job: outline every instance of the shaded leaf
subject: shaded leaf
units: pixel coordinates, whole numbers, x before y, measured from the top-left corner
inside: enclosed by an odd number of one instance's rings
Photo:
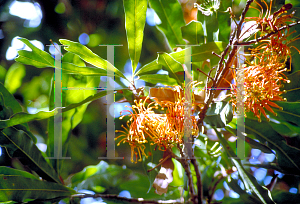
[[[23,77],[24,77],[26,73],[25,66],[19,63],[15,63],[11,65],[11,66],[8,70],[6,74],[5,81],[4,85],[7,90],[11,93],[14,94],[19,87],[21,86]]]
[[[18,157],[23,165],[27,165],[30,169],[34,171],[45,180],[59,183],[61,182],[58,176],[52,167],[48,164],[40,151],[28,135],[23,131],[12,127],[4,129],[0,133],[0,144],[7,149],[10,156],[13,157]]]
[[[231,104],[226,102],[215,102],[217,103],[213,103],[207,112],[204,121],[212,126],[219,128],[225,127],[232,119],[233,117],[233,113]]]
[[[61,197],[61,198],[70,196],[76,193],[75,191],[60,184],[50,182],[40,181],[37,180],[15,175],[0,175],[0,201],[8,201],[12,200],[14,201],[21,202],[27,199],[41,199],[39,200],[51,199]]]
[[[300,159],[298,155],[300,154],[300,150],[296,148],[292,147],[288,145],[287,144],[284,138],[280,135],[270,126],[268,122],[265,121],[259,122],[255,119],[251,119],[250,116],[246,118],[245,119],[245,129],[247,134],[253,134],[262,143],[268,142],[268,146],[276,151],[276,154],[279,166],[284,170],[289,171],[293,174],[300,174]]]
[[[284,120],[285,121],[291,122],[300,126],[300,102],[276,102],[279,106],[283,108],[283,110],[276,109],[273,111],[277,113],[277,117]]]
[[[127,36],[129,55],[131,60],[132,68],[133,69],[132,73],[134,73],[139,61],[141,52],[144,32],[143,33],[146,19],[147,4],[147,0],[124,0],[123,3],[124,3],[125,17],[125,27]]]
[[[32,174],[28,173],[28,172],[15,169],[4,166],[0,166],[0,175],[10,175],[21,176],[27,178],[34,179],[38,180],[39,179]]]
[[[12,109],[13,113],[17,113],[22,111],[22,108],[18,102],[10,92],[6,89],[2,83],[0,83],[0,92],[3,96],[3,99],[5,99],[5,104],[10,105],[8,106]]]
[[[181,27],[185,25],[185,21],[184,21],[182,9],[180,3],[176,0],[170,0],[166,1],[162,0],[149,0],[150,5],[152,9],[156,12],[160,19],[162,23],[159,25],[157,25],[157,27],[166,37],[171,48],[172,49],[176,47],[176,45],[182,45],[186,43],[182,40]]]
[[[103,59],[94,53],[89,49],[85,46],[79,43],[64,39],[60,39],[59,41],[64,45],[66,45],[66,47],[64,47],[65,50],[73,53],[77,55],[82,59],[87,62],[99,68],[101,68],[105,70],[110,70],[111,72],[115,72],[116,75],[125,79],[126,79],[122,72],[121,72],[116,68],[109,62],[108,61]]]
[[[20,112],[14,115],[9,119],[5,120],[0,120],[0,129],[1,129],[14,126],[20,124],[29,122],[35,120],[47,119],[55,115],[60,110],[63,112],[65,112],[73,109],[79,107],[84,104],[92,101],[102,97],[108,94],[108,93],[112,93],[114,91],[109,92],[105,91],[102,91],[96,94],[92,95],[91,95],[85,99],[77,103],[73,103],[64,108],[60,108],[54,109],[51,111],[40,111],[35,114],[29,114],[24,112]]]
[[[182,27],[181,28],[182,33],[182,37],[190,42],[190,44],[196,45],[197,44],[204,43],[204,34],[203,30],[202,23],[198,21],[194,21],[194,20],[188,24]]]
[[[170,78],[168,75],[154,74],[151,74],[147,75],[143,75],[139,77],[139,80],[141,80],[154,84],[161,83],[159,84],[167,85],[171,86],[178,85],[178,84],[174,78]]]
[[[287,192],[279,191],[275,191],[271,193],[273,194],[272,195],[275,202],[279,204],[289,203],[290,204],[298,204],[300,199],[300,194],[295,194]]]
[[[289,75],[288,76],[289,81],[290,79],[290,83],[286,83],[282,84],[284,85],[282,89],[287,91],[286,93],[282,94],[282,97],[287,98],[287,101],[292,102],[294,102],[300,100],[300,79],[299,81],[300,75],[300,71],[297,71]],[[296,57],[299,58],[299,56]],[[296,63],[293,64],[296,65]],[[294,60],[294,57],[293,58]]]
[[[231,148],[227,142],[224,137],[222,137],[221,133],[217,131],[218,130],[214,127],[213,127],[224,149],[238,170],[239,174],[243,181],[245,188],[246,192],[247,191],[253,192],[257,196],[261,203],[267,204],[274,203],[274,202],[270,196],[269,190],[259,185],[256,180],[255,177],[245,170],[239,158],[237,158],[234,152]]]
[[[79,66],[72,63],[64,62],[62,62],[62,67],[63,71],[64,71],[70,74],[78,74],[86,76],[107,76],[107,71],[105,69],[92,67]]]

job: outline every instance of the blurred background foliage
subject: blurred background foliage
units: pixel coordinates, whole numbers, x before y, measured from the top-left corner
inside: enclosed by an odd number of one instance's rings
[[[115,66],[129,77],[131,68],[128,52],[125,28],[125,21],[123,3],[119,0],[53,0],[21,1],[1,0],[0,5],[0,80],[21,104],[23,111],[31,113],[49,109],[49,97],[53,68],[40,69],[30,66],[20,64],[14,61],[18,50],[25,49],[25,44],[16,39],[20,36],[29,39],[34,45],[53,54],[54,52],[49,46],[51,42],[58,43],[58,39],[67,39],[80,42],[88,47],[102,58],[106,59],[106,48],[97,45],[118,44],[124,45],[115,48]],[[152,152],[152,163],[144,163],[132,164],[129,159],[130,155],[130,148],[124,145],[117,148],[117,156],[124,156],[126,160],[106,160],[110,165],[104,162],[99,163],[98,157],[106,157],[106,121],[103,115],[106,111],[105,98],[91,102],[84,113],[81,123],[72,130],[67,155],[73,159],[64,160],[64,166],[61,173],[62,178],[72,182],[79,189],[87,189],[99,193],[105,192],[119,194],[122,190],[137,186],[134,191],[130,192],[133,197],[155,198],[160,196],[154,194],[153,189],[147,194],[150,184],[156,175],[155,171],[147,173],[146,169],[157,163],[159,158],[162,158],[162,153],[158,151]],[[234,182],[228,182],[225,177],[228,172],[221,172],[225,165],[228,170],[228,162],[210,157],[219,154],[216,134],[208,129],[207,136],[199,137],[198,143],[207,146],[207,152],[195,150],[201,157],[200,161],[205,195],[211,192],[210,185],[214,182],[216,190],[213,198],[220,201],[225,197],[224,201],[233,202],[230,198],[247,197],[241,189],[244,189],[242,181],[237,187]],[[247,143],[245,152],[249,157],[249,166],[244,168],[249,170],[261,185],[269,185],[274,174],[279,174],[279,180],[274,188],[293,193],[298,193],[299,185],[299,177],[286,175],[275,170],[268,170],[258,165],[274,161],[276,155],[264,153],[258,149],[252,149]],[[142,66],[156,59],[158,52],[168,52],[172,51],[169,47],[162,33],[154,25],[161,23],[153,10],[148,7],[140,65]],[[170,199],[174,197],[178,197],[185,192],[186,179],[184,179],[182,166],[178,164],[175,168],[174,180],[170,185],[170,189],[164,199]],[[37,139],[37,145],[41,151],[46,152],[47,128],[47,120],[37,120],[29,123],[30,129]],[[190,21],[197,12],[193,8],[194,1],[180,0],[186,22]],[[217,15],[224,15],[224,22],[220,17],[219,28],[223,30],[219,37],[221,41],[228,42],[231,22],[225,19],[225,14],[220,13]],[[222,11],[233,4],[234,13],[239,14],[245,5],[245,1],[236,0],[232,1],[222,1]],[[12,161],[5,152],[1,150],[0,165],[8,166],[17,161]],[[299,148],[299,133],[288,140]],[[124,108],[124,104],[116,104],[114,112],[115,116]],[[115,173],[107,176],[101,174],[108,168],[113,169]],[[116,129],[120,129],[122,121],[115,119]],[[293,62],[299,64],[300,56],[293,56]],[[130,182],[122,182],[124,177],[131,175]],[[297,0],[289,0],[296,7],[300,6]],[[249,16],[257,15],[257,11],[250,9]],[[239,179],[235,172],[231,174],[232,179]],[[130,169],[134,169],[137,173],[132,177]],[[235,149],[235,144],[234,140],[228,143]],[[91,180],[78,185],[78,184],[88,178]],[[76,177],[70,178],[69,176],[77,172]],[[117,94],[116,101],[123,97]],[[138,86],[149,85],[141,82]],[[106,81],[105,77],[101,77],[101,81]],[[86,176],[89,168],[91,173]],[[103,185],[111,187],[104,189]],[[298,11],[295,16],[300,16]],[[228,140],[232,135],[227,135]],[[297,70],[296,66],[293,71]]]

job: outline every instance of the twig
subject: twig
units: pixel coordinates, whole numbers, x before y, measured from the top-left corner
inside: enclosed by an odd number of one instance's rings
[[[221,174],[221,177],[217,180],[212,189],[211,193],[208,197],[208,204],[210,204],[212,200],[212,198],[214,194],[215,190],[217,186],[224,178]]]
[[[198,68],[197,67],[197,71],[201,72],[203,74],[209,78],[213,81],[214,79],[210,76],[208,75],[204,72]]]
[[[198,163],[196,159],[197,158],[192,157],[194,158],[191,158],[191,161],[194,167],[197,179],[197,187],[198,193],[197,191],[198,195],[198,203],[201,204],[202,204],[203,196],[202,182],[201,179],[201,172],[200,172]]]
[[[107,199],[116,200],[124,202],[133,203],[153,204],[169,203],[172,204],[181,204],[181,202],[179,202],[176,200],[156,200],[158,201],[152,200],[145,200],[142,198],[130,198],[122,197],[117,195],[109,194],[76,194],[71,197],[71,199],[77,198],[81,199],[86,198],[98,198]]]
[[[213,51],[212,50],[212,54],[220,58],[222,57],[216,53]]]
[[[147,172],[149,172],[155,169],[161,165],[168,159],[173,156],[170,154],[168,156],[164,158],[161,162],[154,167],[154,168],[147,170]]]
[[[300,24],[300,21],[297,21],[297,22],[289,24],[289,25],[282,26],[282,27],[269,33],[266,35],[261,37],[254,40],[249,40],[251,41],[237,43],[237,45],[247,45],[254,44],[266,39],[272,35],[273,35],[285,29],[290,28],[296,25]]]
[[[180,152],[180,154],[182,158],[179,158],[172,152],[173,159],[174,158],[180,162],[185,170],[186,174],[188,178],[188,182],[191,198],[191,199],[194,204],[198,204],[199,203],[195,191],[193,183],[193,180],[191,171],[190,166],[186,157],[184,153],[178,144],[178,148]]]
[[[239,36],[241,32],[241,28],[244,22],[245,16],[250,6],[250,4],[255,0],[248,0],[246,3],[246,5],[243,11],[242,10],[242,14],[241,14],[239,23],[236,29],[237,29],[237,34],[236,32],[237,36],[236,34],[236,39],[239,39]]]

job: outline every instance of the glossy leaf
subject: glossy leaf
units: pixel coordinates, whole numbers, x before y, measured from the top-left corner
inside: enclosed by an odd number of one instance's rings
[[[61,182],[58,176],[52,167],[48,164],[43,156],[40,151],[28,135],[23,131],[12,127],[4,129],[0,133],[0,144],[7,149],[9,154],[13,157],[18,157],[23,165],[27,165],[30,169],[34,171],[45,180],[59,183]]]
[[[34,179],[38,180],[38,178],[32,174],[28,173],[28,172],[16,169],[11,168],[4,166],[0,166],[0,175],[13,175],[20,176],[32,179]]]
[[[123,0],[125,13],[125,27],[127,36],[128,48],[132,66],[132,73],[134,73],[139,61],[141,52],[144,32],[144,28],[146,19],[147,4],[147,0]]]
[[[225,127],[232,119],[233,117],[232,105],[226,102],[215,102],[217,103],[213,103],[207,112],[204,121],[212,126],[219,128]]]
[[[198,46],[192,47],[192,55],[191,53],[192,58],[191,59],[192,63],[195,62],[202,62],[208,59],[210,60],[211,67],[217,64],[219,60],[220,59],[216,56],[212,54],[213,51],[218,54],[219,54],[225,49],[226,45],[224,42],[209,42],[211,43],[204,44],[200,46]],[[157,71],[161,69],[161,65],[160,64],[158,65],[156,61],[156,60],[149,63],[142,67],[137,71],[135,75],[141,76],[150,72]],[[184,64],[185,60],[185,57],[186,49],[177,52],[173,52],[167,55],[169,55],[170,56],[180,64]],[[177,65],[177,69],[174,70],[180,70],[178,66]]]
[[[101,68],[105,70],[110,70],[111,72],[115,72],[116,75],[125,79],[126,79],[122,72],[121,72],[116,68],[109,62],[103,59],[94,53],[89,49],[85,46],[79,43],[64,39],[60,39],[59,41],[64,45],[66,45],[66,47],[64,47],[65,50],[73,53],[77,55],[82,59],[87,62],[99,68]]]
[[[70,196],[76,193],[75,191],[60,184],[55,183],[51,182],[40,181],[35,179],[28,178],[16,175],[0,175],[0,201],[8,201],[12,200],[14,201],[21,202],[27,199],[40,199],[42,200],[58,198],[62,198]]]
[[[194,21],[194,20],[188,24],[182,27],[181,26],[182,36],[183,38],[189,41],[190,44],[196,45],[202,43],[204,43],[204,34],[203,30],[202,23],[198,21]]]
[[[86,76],[107,76],[107,71],[103,69],[100,68],[79,66],[72,63],[64,62],[62,62],[62,68],[64,72],[71,74],[78,74]]]
[[[50,54],[46,52],[41,50],[33,45],[30,41],[24,38],[19,38],[19,40],[26,44],[32,51],[20,50],[18,52],[19,55],[18,56],[15,60],[18,62],[25,64],[34,66],[38,68],[53,67],[54,67],[54,59]]]
[[[26,73],[25,66],[22,64],[18,63],[14,63],[8,70],[6,74],[5,81],[4,85],[10,93],[14,94],[21,85],[22,84],[22,80]]]
[[[185,21],[184,21],[182,9],[180,3],[176,0],[170,0],[166,1],[162,0],[149,0],[150,5],[152,9],[156,12],[160,19],[162,23],[156,27],[162,32],[163,32],[167,39],[170,47],[172,49],[176,47],[178,46],[176,45],[182,45],[186,43],[182,40],[181,27],[185,25]]]
[[[148,82],[152,84],[156,84],[159,83],[165,85],[171,86],[178,85],[178,84],[174,78],[170,78],[168,75],[154,74],[151,74],[147,75],[143,75],[139,77],[139,80],[144,80],[142,81]]]
[[[163,65],[167,70],[173,78],[175,78],[178,84],[181,84],[181,82],[177,75],[176,76],[176,72],[183,71],[182,65],[178,62],[172,57],[168,54],[167,53],[163,53],[158,55],[157,63]]]

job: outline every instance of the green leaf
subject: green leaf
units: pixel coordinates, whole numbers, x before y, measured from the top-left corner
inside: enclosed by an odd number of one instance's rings
[[[147,75],[143,75],[139,77],[139,80],[141,80],[154,84],[161,83],[159,84],[167,85],[171,86],[178,85],[178,84],[175,79],[171,78],[167,75],[157,74],[151,74]]]
[[[27,165],[30,169],[34,171],[45,180],[59,183],[61,182],[58,176],[52,167],[48,164],[40,151],[28,135],[23,131],[13,127],[4,129],[0,133],[0,144],[7,149],[10,156],[13,157],[18,157],[23,165]]]
[[[159,54],[157,59],[157,63],[163,65],[167,70],[173,78],[175,78],[178,84],[181,84],[181,82],[177,75],[176,76],[176,72],[183,71],[183,69],[182,65],[173,58],[173,57],[166,53],[162,53],[164,54]]]
[[[283,203],[294,204],[298,204],[300,199],[300,194],[295,194],[287,192],[281,191],[276,191],[272,192],[272,195],[275,202],[279,204],[285,204]]]
[[[300,100],[300,79],[299,81],[300,75],[300,71],[298,71],[293,73],[289,75],[288,76],[289,81],[290,79],[290,83],[286,83],[282,84],[285,86],[281,89],[288,91],[286,92],[288,93],[282,94],[282,97],[286,98],[288,102],[294,102]],[[299,57],[298,55],[297,57]]]
[[[75,191],[60,184],[50,182],[40,181],[37,180],[15,175],[0,175],[0,201],[7,201],[14,200],[12,201],[22,202],[26,199],[39,199],[41,200],[52,199],[60,197],[62,198],[71,196],[71,195],[76,193]]]
[[[270,117],[271,119],[270,125],[275,131],[284,136],[294,137],[299,136],[300,132],[300,127],[298,126],[292,125],[291,123],[279,120],[277,119],[279,118],[273,119],[271,115]]]
[[[105,70],[110,70],[111,72],[115,72],[116,75],[122,78],[127,79],[123,74],[122,72],[121,72],[109,62],[103,59],[94,53],[89,49],[85,46],[79,43],[64,39],[63,39],[58,40],[64,45],[66,45],[66,47],[64,47],[65,50],[73,53],[77,55],[82,59],[87,62],[99,68],[101,68]]]
[[[131,61],[132,67],[132,73],[134,73],[139,61],[142,47],[143,38],[143,34],[146,18],[147,4],[147,0],[123,0],[125,13],[125,26],[127,37],[129,53]]]
[[[291,122],[300,126],[300,102],[276,102],[279,106],[283,108],[283,110],[275,109],[273,111],[277,113],[277,117],[286,121]]]
[[[27,178],[34,179],[38,180],[39,179],[32,174],[28,173],[28,172],[15,169],[4,166],[0,166],[0,175],[12,175],[21,176]]]
[[[233,117],[233,113],[231,104],[227,102],[215,102],[217,103],[213,103],[207,112],[204,121],[212,126],[219,128],[225,127],[232,119]]]
[[[102,97],[108,94],[109,93],[113,93],[113,91],[107,93],[106,91],[102,91],[98,93],[97,94],[91,95],[85,99],[77,103],[73,103],[64,108],[58,108],[54,109],[51,111],[40,111],[35,114],[29,114],[24,112],[20,112],[14,115],[9,119],[5,120],[0,120],[0,129],[1,129],[14,126],[20,124],[29,122],[34,120],[38,120],[47,119],[53,116],[57,113],[58,113],[58,109],[61,109],[62,112],[65,112],[75,108],[79,107],[84,104],[88,103],[92,101]]]
[[[30,51],[22,50],[18,51],[18,57],[14,60],[16,61],[25,64],[34,66],[38,68],[53,67],[54,67],[54,59],[50,54],[46,52],[41,50],[33,45],[30,41],[24,38],[19,38],[19,40],[26,44],[32,51]]]
[[[181,26],[182,36],[183,38],[189,41],[189,43],[194,45],[202,43],[204,43],[204,34],[203,30],[202,23],[198,21],[194,21],[194,20],[188,24],[182,27]]]
[[[107,76],[107,71],[105,69],[92,67],[79,66],[72,63],[64,62],[62,62],[62,70],[68,74],[78,74],[86,76]],[[112,77],[113,77],[113,75],[109,75]]]
[[[85,167],[82,171],[77,173],[71,178],[72,186],[73,187],[77,187],[77,189],[91,189],[95,186],[100,186],[108,189],[111,188],[118,188],[120,184],[126,181],[128,176],[132,172],[128,169],[123,169],[122,167],[114,165],[110,165],[104,161],[102,161],[98,164]]]
[[[46,119],[55,115],[58,111],[59,110],[55,109],[51,111],[41,111],[35,114],[30,114],[23,112],[15,113],[17,114],[13,115],[10,119],[2,120],[0,120],[0,129],[1,129],[14,126],[20,124],[26,123],[31,121],[33,120],[37,120]]]
[[[213,127],[224,149],[238,170],[239,175],[242,179],[245,187],[245,190],[248,191],[254,192],[256,196],[257,196],[261,203],[267,204],[274,203],[270,194],[270,191],[266,188],[259,185],[256,180],[255,177],[245,170],[239,158],[237,158],[234,152],[229,145],[225,139],[218,130],[214,127]]]
[[[8,70],[6,74],[5,81],[4,85],[9,92],[13,94],[14,94],[21,85],[22,84],[22,80],[26,73],[25,66],[19,63],[14,63]]]
[[[13,113],[17,113],[22,111],[22,108],[18,102],[10,92],[6,89],[2,83],[0,83],[0,92],[3,96],[3,99],[5,99],[5,104],[8,105],[9,103],[9,107],[12,109]]]
[[[295,174],[299,175],[300,173],[300,159],[298,155],[300,155],[300,150],[296,148],[289,146],[281,135],[280,135],[270,126],[269,122],[263,121],[261,123],[259,122],[255,119],[251,119],[251,117],[247,117],[246,119],[245,117],[245,125],[246,133],[255,135],[256,138],[262,143],[268,142],[267,143],[270,148],[275,150],[279,166],[281,168],[286,171],[290,171],[291,174]]]
[[[249,137],[250,135],[246,136],[245,137],[245,141],[253,148],[261,150],[262,152],[272,154],[270,153],[274,154],[274,152],[267,146],[261,143],[256,141],[250,137]]]
[[[152,9],[156,12],[160,19],[162,23],[159,25],[157,25],[157,27],[166,37],[171,48],[172,49],[178,46],[175,45],[182,45],[186,43],[182,40],[181,27],[185,25],[185,21],[184,21],[182,9],[180,3],[176,0],[170,0],[166,1],[162,0],[149,0],[150,5]]]
[[[195,62],[202,62],[208,59],[210,60],[211,66],[213,66],[217,64],[219,60],[220,59],[216,56],[211,53],[213,51],[218,54],[220,54],[225,48],[227,44],[223,42],[209,42],[211,43],[204,44],[200,46],[198,46],[192,47],[192,55],[191,53],[192,59],[192,63]],[[152,71],[157,71],[161,69],[161,65],[157,64],[157,60],[155,60],[145,65],[138,70],[135,75],[139,75],[140,76],[148,73]],[[184,64],[185,60],[185,57],[186,49],[177,52],[173,52],[167,55],[169,55],[170,56],[180,64]],[[183,67],[182,69],[177,66],[177,68],[175,68],[176,71],[183,70]],[[163,53],[166,54],[168,53]]]

